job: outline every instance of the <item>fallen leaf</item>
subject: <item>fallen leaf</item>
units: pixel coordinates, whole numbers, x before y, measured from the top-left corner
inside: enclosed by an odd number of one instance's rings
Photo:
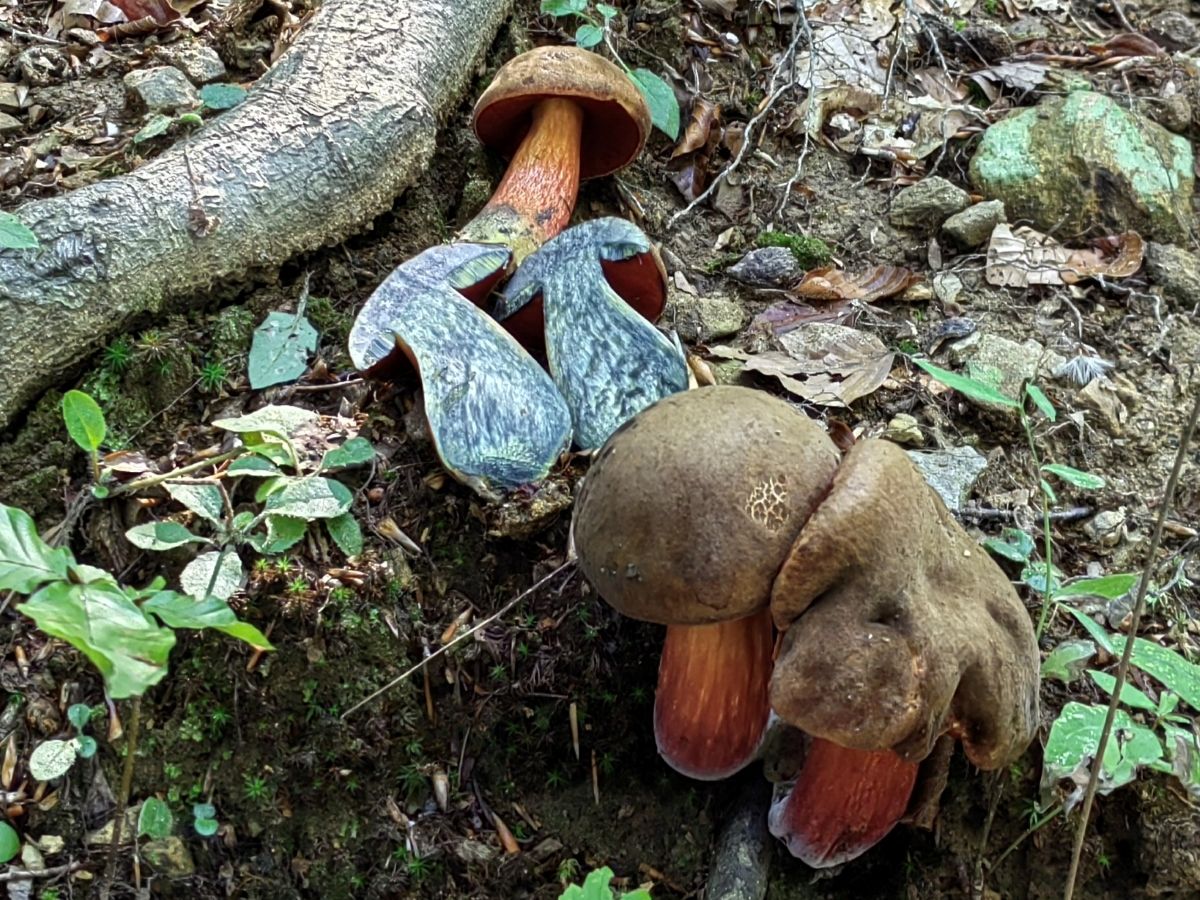
[[[794,301],[783,301],[771,305],[754,317],[749,326],[749,331],[757,331],[779,337],[802,325],[812,322],[823,322],[839,324],[849,324],[854,316],[854,309],[848,300],[824,305],[818,308]]]
[[[907,268],[881,265],[855,275],[849,275],[843,271],[828,267],[808,271],[792,292],[799,297],[810,300],[879,300],[898,295],[922,278]]]
[[[703,149],[708,144],[714,124],[719,120],[721,106],[698,96],[693,103],[691,116],[682,138],[671,154],[672,159]]]
[[[179,18],[179,13],[165,0],[109,0],[113,5],[122,11],[131,23],[148,17],[152,19],[159,25],[165,25]]]
[[[1043,63],[1006,61],[972,72],[971,78],[982,87],[985,81],[999,83],[1020,91],[1032,91],[1041,85],[1048,75],[1049,67]]]
[[[1125,33],[1113,37],[1101,44],[1088,45],[1087,50],[1103,60],[1114,60],[1133,57],[1150,56],[1160,56],[1164,54],[1164,50],[1153,40],[1143,35],[1134,33]]]
[[[988,247],[985,274],[987,282],[997,286],[1018,287],[1073,284],[1090,277],[1125,278],[1137,272],[1143,261],[1144,243],[1138,233],[1129,232],[1096,240],[1091,249],[1068,249],[1052,238],[1025,226],[1013,229],[1005,223],[994,228]]]

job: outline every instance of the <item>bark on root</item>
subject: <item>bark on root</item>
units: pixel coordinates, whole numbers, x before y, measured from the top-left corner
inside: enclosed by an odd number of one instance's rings
[[[488,47],[513,0],[327,0],[293,47],[252,89],[246,101],[136,171],[15,210],[19,219],[36,233],[42,245],[37,251],[0,251],[0,428],[4,428],[31,398],[128,325],[135,316],[159,310],[167,299],[197,297],[217,283],[276,267],[294,255],[345,239],[386,209],[421,174],[433,153],[438,123],[460,98],[476,61]]]

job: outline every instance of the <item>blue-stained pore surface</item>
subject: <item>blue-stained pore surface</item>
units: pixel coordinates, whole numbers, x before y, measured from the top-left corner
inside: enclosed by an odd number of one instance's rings
[[[687,362],[677,339],[673,342],[625,302],[606,281],[600,262],[623,260],[652,251],[648,237],[630,222],[611,216],[584,223],[563,232],[526,259],[505,290],[499,309],[516,310],[540,294],[543,298],[547,358],[551,375],[569,406],[577,445],[583,449],[598,449],[619,426],[664,396],[688,389]]]

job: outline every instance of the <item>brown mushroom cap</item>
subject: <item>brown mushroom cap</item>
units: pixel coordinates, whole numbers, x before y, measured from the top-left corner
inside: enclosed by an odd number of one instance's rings
[[[811,734],[860,751],[890,748],[912,762],[924,759],[944,732],[961,739],[968,758],[982,769],[996,769],[1017,759],[1031,741],[1038,722],[1039,653],[1029,615],[1003,572],[957,523],[902,450],[886,441],[868,440],[853,446],[838,470],[828,495],[806,523],[774,585],[771,606],[777,627],[788,630],[772,677],[771,704],[781,718]]]
[[[748,615],[767,604],[773,582],[798,532],[825,492],[838,464],[839,453],[821,428],[784,402],[754,389],[720,385],[668,396],[645,410],[617,430],[598,453],[584,481],[576,506],[573,531],[582,571],[610,605],[629,617],[664,624],[705,624]]]
[[[639,154],[650,132],[651,119],[648,107],[631,79],[619,67],[593,52],[566,46],[547,46],[521,54],[502,66],[473,109],[472,127],[481,142],[508,157],[516,151],[529,128],[531,110],[539,101],[552,97],[572,98],[584,111],[579,177],[585,179],[604,176],[624,167]]]

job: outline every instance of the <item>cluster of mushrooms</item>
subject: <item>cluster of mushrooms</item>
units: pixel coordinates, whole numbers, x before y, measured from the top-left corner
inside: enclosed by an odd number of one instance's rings
[[[863,439],[843,455],[821,428],[783,401],[753,389],[727,386],[689,390],[684,351],[653,326],[665,302],[666,271],[646,235],[627,221],[606,217],[567,229],[580,179],[613,173],[637,156],[649,133],[649,111],[626,75],[595,53],[553,46],[520,55],[503,67],[476,104],[472,124],[481,141],[512,158],[503,181],[489,202],[451,243],[431,248],[400,266],[365,303],[350,337],[355,366],[377,377],[408,363],[421,376],[425,413],[439,458],[453,475],[485,496],[539,482],[570,445],[597,451],[576,500],[571,537],[583,573],[609,605],[629,617],[667,625],[655,696],[654,729],[660,753],[675,770],[696,779],[724,779],[762,757],[770,725],[781,721],[805,736],[802,763],[785,772],[769,826],[794,855],[815,868],[841,864],[868,850],[921,803],[922,764],[958,740],[975,766],[994,770],[1018,758],[1038,725],[1038,652],[1029,616],[1006,576],[960,527],[902,450],[883,440]]]

